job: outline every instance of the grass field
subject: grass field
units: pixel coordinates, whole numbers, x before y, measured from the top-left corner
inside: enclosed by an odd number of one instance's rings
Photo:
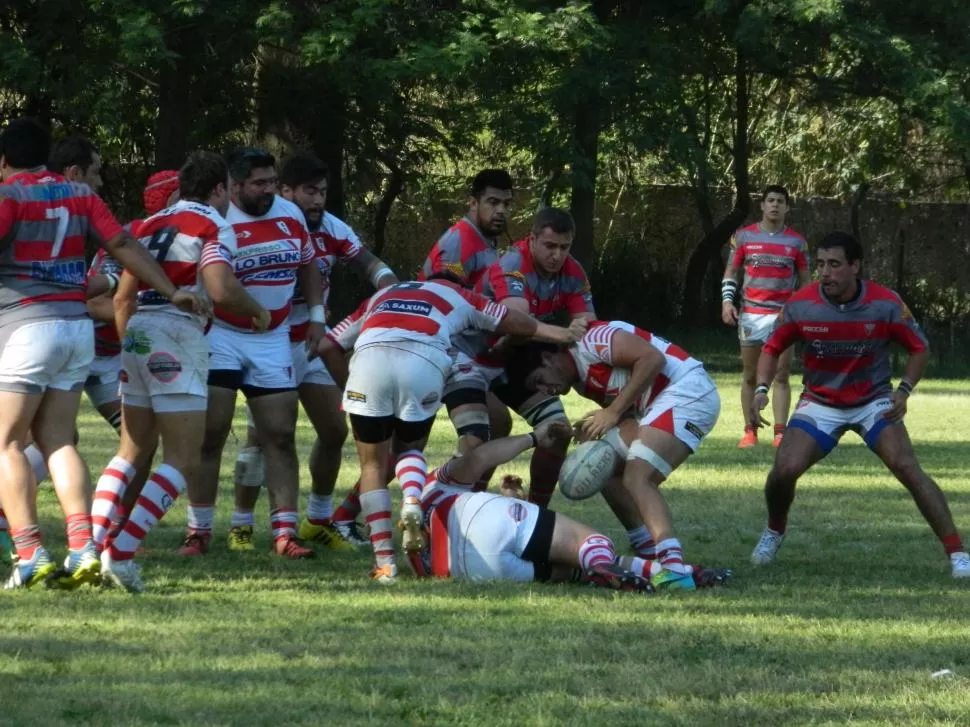
[[[675,474],[666,489],[690,560],[736,568],[735,582],[727,590],[642,597],[571,586],[466,584],[402,579],[390,589],[368,582],[369,555],[336,556],[323,551],[315,561],[283,562],[270,556],[265,498],[258,512],[258,551],[246,557],[226,553],[222,539],[231,509],[232,441],[225,458],[215,548],[208,558],[182,562],[173,553],[183,533],[186,509],[180,503],[150,538],[143,565],[150,592],[138,598],[114,591],[3,593],[0,597],[0,725],[560,725],[969,725],[970,716],[970,585],[952,582],[943,553],[909,498],[854,436],[802,481],[787,540],[775,565],[757,570],[746,561],[765,519],[761,489],[773,453],[768,445],[744,454],[733,448],[740,431],[736,377],[718,376],[725,407],[719,425],[695,459]],[[970,487],[967,476],[970,382],[928,381],[914,395],[908,420],[922,462],[949,495],[954,514],[970,537]],[[86,408],[81,423],[82,451],[96,471],[114,452],[114,434]],[[558,494],[552,505],[606,531],[625,546],[623,533],[600,500],[567,504]],[[42,488],[42,515],[49,543],[62,554],[63,534],[52,492]],[[442,420],[429,451],[434,465],[452,449],[452,429]],[[338,491],[345,492],[356,475],[349,449]],[[310,444],[308,427],[301,426],[299,447],[304,461]],[[571,415],[586,411],[585,403],[570,399]],[[523,457],[513,468],[524,474],[528,462]],[[930,678],[944,668],[954,676]]]

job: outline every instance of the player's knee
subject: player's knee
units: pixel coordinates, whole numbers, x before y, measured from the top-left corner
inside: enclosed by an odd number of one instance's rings
[[[627,465],[624,472],[624,484],[628,487],[635,486],[645,481],[651,484],[658,485],[667,479],[675,468],[662,456],[652,448],[638,439],[632,442],[628,449],[627,458]]]
[[[469,409],[457,408],[451,414],[452,422],[459,437],[472,437],[483,443],[489,441],[491,435],[490,420],[488,411],[483,409]]]
[[[924,474],[915,457],[909,456],[901,456],[897,455],[890,460],[887,465],[895,477],[903,484],[909,488],[917,484]]]
[[[768,488],[793,486],[806,468],[800,463],[788,458],[777,458],[769,473],[767,483]]]
[[[785,387],[789,386],[790,371],[786,368],[784,369],[779,369],[776,373],[773,380],[774,385],[777,386]]]

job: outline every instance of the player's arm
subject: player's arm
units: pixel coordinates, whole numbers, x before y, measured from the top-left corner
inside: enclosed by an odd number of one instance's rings
[[[807,285],[811,280],[811,266],[807,242],[802,238],[796,257],[797,282],[796,289],[799,289]]]
[[[730,240],[730,253],[727,265],[722,280],[721,290],[722,300],[722,321],[727,325],[736,326],[738,321],[739,313],[735,302],[739,293],[739,274],[744,260],[743,246],[739,247],[737,243],[736,234]]]
[[[566,291],[564,305],[571,319],[582,319],[588,322],[596,321],[596,315],[589,281],[584,269],[574,258],[569,257],[563,274],[567,276],[566,286],[570,289]]]
[[[316,355],[317,346],[326,334],[326,313],[323,304],[323,294],[324,286],[323,279],[317,259],[317,253],[315,247],[310,243],[309,233],[303,228],[303,243],[301,249],[301,265],[297,271],[297,278],[309,309],[309,322],[306,339],[306,350]]]
[[[396,284],[400,281],[390,267],[368,249],[361,247],[349,263],[359,275],[370,282],[377,290]]]
[[[271,314],[251,296],[239,281],[228,263],[211,263],[202,268],[201,274],[205,288],[213,303],[230,314],[244,316],[251,319],[253,329],[257,331],[263,331],[267,329],[271,320]]]
[[[110,293],[102,294],[87,300],[87,306],[88,314],[95,320],[102,323],[114,324],[115,316],[115,312],[113,302],[113,296],[114,290]]]
[[[568,423],[562,420],[552,420],[542,424],[532,433],[495,439],[483,444],[460,457],[454,458],[447,464],[449,479],[461,483],[475,483],[487,472],[502,464],[507,463],[523,452],[536,446],[550,447],[559,442],[568,441],[572,432]]]
[[[611,336],[609,361],[605,361],[616,368],[629,369],[631,373],[628,382],[619,392],[610,405],[594,413],[579,424],[584,438],[589,439],[601,437],[619,422],[621,417],[634,406],[636,402],[650,387],[659,373],[663,371],[666,362],[663,354],[646,340],[629,332],[617,329]]]
[[[508,308],[506,313],[494,331],[498,333],[561,345],[567,345],[577,342],[585,332],[587,322],[583,319],[574,320],[568,328],[548,324],[536,320],[526,313]]]
[[[120,339],[124,340],[129,320],[137,311],[137,302],[138,280],[131,272],[125,271],[122,275],[117,289],[111,300],[113,311],[113,320]]]
[[[787,304],[779,316],[772,333],[764,345],[758,360],[756,371],[756,386],[749,412],[748,423],[755,427],[759,427],[769,424],[759,413],[768,405],[768,395],[778,367],[779,358],[800,336],[799,328],[792,319]]]
[[[317,352],[337,386],[342,390],[346,387],[346,383],[349,375],[349,366],[346,354],[343,348],[341,347],[329,337],[324,337],[318,345]]]
[[[905,348],[908,354],[902,378],[892,395],[893,406],[884,416],[892,421],[899,421],[905,416],[909,396],[924,375],[930,356],[928,341],[906,305],[899,299],[889,324],[889,337]]]

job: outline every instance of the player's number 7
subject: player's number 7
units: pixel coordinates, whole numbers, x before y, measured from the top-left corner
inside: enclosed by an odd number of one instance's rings
[[[45,215],[47,219],[58,221],[54,241],[51,251],[51,258],[55,259],[59,257],[67,232],[69,221],[69,210],[65,207],[55,207],[45,209]]]

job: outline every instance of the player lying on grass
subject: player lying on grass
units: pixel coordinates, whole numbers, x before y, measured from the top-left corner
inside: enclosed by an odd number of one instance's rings
[[[698,447],[717,421],[721,402],[715,385],[700,363],[676,345],[625,322],[594,322],[579,342],[553,352],[542,353],[541,364],[527,378],[527,386],[546,393],[565,394],[571,386],[581,395],[600,404],[604,408],[591,413],[576,425],[579,439],[598,438],[610,433],[607,439],[622,459],[617,475],[622,478],[603,490],[608,502],[626,528],[639,557],[660,562],[652,577],[654,587],[692,589],[698,586],[693,567],[684,562],[682,547],[674,532],[671,514],[659,487]],[[714,570],[704,573],[710,584],[730,577],[730,570]],[[627,426],[625,438],[616,428],[618,423],[632,415],[638,420],[639,427]]]
[[[465,455],[454,457],[429,475],[421,497],[421,503],[427,548],[407,554],[417,576],[455,577],[477,580],[548,581],[579,581],[621,590],[652,591],[647,580],[618,565],[614,545],[608,537],[568,517],[519,499],[471,490],[482,474],[537,446],[553,446],[568,442],[571,435],[570,424],[561,420],[553,420],[540,425],[533,433],[497,439],[481,445]]]
[[[896,292],[859,277],[863,256],[861,244],[849,233],[835,232],[826,235],[818,245],[815,258],[820,281],[798,291],[784,306],[777,327],[764,346],[758,365],[758,384],[748,419],[754,427],[765,423],[760,412],[767,406],[769,385],[783,353],[797,341],[803,341],[804,389],[764,486],[769,521],[750,558],[758,566],[772,561],[782,543],[798,477],[831,452],[847,429],[857,432],[907,490],[949,556],[953,578],[970,578],[970,555],[966,553],[942,490],[920,467],[903,420],[909,396],[923,375],[929,357],[928,342],[907,307]],[[896,389],[892,389],[889,346],[895,341],[909,353],[902,379]]]

